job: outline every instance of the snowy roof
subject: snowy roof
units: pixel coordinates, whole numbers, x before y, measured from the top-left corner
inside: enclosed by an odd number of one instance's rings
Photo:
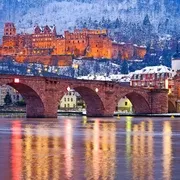
[[[76,78],[79,79],[90,80],[94,80],[105,81],[111,81],[111,79],[109,77],[101,75],[89,75],[87,76],[81,76]]]
[[[144,45],[141,45],[140,48],[148,48]]]
[[[113,74],[109,76],[110,78],[110,79],[120,82],[130,82],[130,80],[133,74],[131,73],[127,74]]]
[[[172,73],[172,69],[168,67],[161,65],[159,66],[152,66],[146,67],[140,70],[136,70],[136,71],[132,73],[134,74],[147,74],[162,73]]]

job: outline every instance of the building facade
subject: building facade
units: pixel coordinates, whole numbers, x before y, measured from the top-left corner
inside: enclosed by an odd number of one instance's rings
[[[165,66],[159,65],[161,66],[154,66],[146,67],[140,70],[138,70],[134,72],[133,73],[130,81],[130,85],[136,87],[141,87],[153,89],[169,89],[170,94],[173,90],[173,85],[172,72],[171,68],[169,68]]]
[[[177,52],[173,55],[172,59],[171,63],[172,61],[172,69],[173,75],[174,77],[179,69],[180,71],[180,56],[179,47],[177,47]]]
[[[119,100],[117,106],[116,110],[119,112],[126,113],[132,113],[133,111],[133,106],[129,99],[127,97],[123,97],[123,98]]]
[[[77,109],[78,98],[80,95],[76,92],[73,90],[69,90],[63,97],[60,101],[59,105],[59,109],[68,109],[66,110],[73,109]]]
[[[11,95],[12,104],[17,103],[15,102],[22,101],[23,99],[21,95],[20,95],[18,91],[17,91],[13,88],[7,85],[2,85],[4,86],[0,86],[0,106],[4,106],[5,104],[4,99],[7,93],[9,93],[10,97]]]
[[[104,29],[105,30],[95,30],[83,29],[81,30],[75,29],[74,32],[65,31],[64,36],[57,34],[55,26],[45,26],[41,27],[37,25],[34,27],[34,31],[32,34],[28,34],[24,33],[20,34],[17,33],[15,25],[12,23],[5,23],[4,30],[3,41],[0,47],[0,57],[7,56],[11,56],[19,62],[29,61],[32,62],[39,62],[50,65],[54,65],[54,63],[64,66],[71,65],[72,61],[72,57],[78,57],[100,59],[115,59],[119,58],[127,60],[132,58],[136,55],[136,58],[143,58],[146,53],[146,47],[134,45],[130,43],[118,43],[113,41],[108,35],[108,31]]]

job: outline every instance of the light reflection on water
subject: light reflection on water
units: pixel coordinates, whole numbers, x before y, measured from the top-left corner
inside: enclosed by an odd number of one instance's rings
[[[24,179],[28,180],[32,179],[39,180],[77,179],[78,180],[84,179],[93,180],[105,179],[109,180],[118,179],[147,179],[151,180],[155,179],[178,179],[180,176],[179,170],[180,156],[180,119],[161,119],[155,118],[151,119],[145,118],[140,118],[124,117],[120,119],[112,118],[100,118],[68,117],[61,117],[57,120],[45,119],[36,120],[14,119],[0,119],[0,144],[1,148],[0,155],[0,179],[5,180],[11,179],[15,180]]]

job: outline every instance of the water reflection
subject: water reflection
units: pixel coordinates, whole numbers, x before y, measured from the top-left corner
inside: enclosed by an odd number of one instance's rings
[[[151,120],[145,122],[143,121],[138,124],[133,125],[133,133],[132,144],[133,148],[132,153],[132,163],[133,179],[154,179],[154,174],[153,170],[154,170],[153,164],[154,158],[153,145],[154,147],[153,132],[153,121]]]
[[[72,122],[71,120],[67,120],[66,122],[65,129],[65,169],[66,175],[69,179],[70,178],[72,177],[73,165],[73,148],[72,150],[73,146],[73,131]]]
[[[127,117],[126,122],[126,153],[127,163],[128,169],[130,164],[131,158],[131,140],[132,126],[132,117]]]
[[[115,170],[116,162],[116,127],[114,123],[103,123],[101,124],[98,119],[97,121],[96,121],[92,124],[88,124],[89,128],[86,129],[85,135],[85,146],[86,166],[85,175],[86,179],[92,179],[96,180],[101,179],[113,179],[115,178],[115,174],[116,168]]]
[[[166,121],[164,122],[163,131],[163,176],[165,180],[170,180],[171,178],[171,171],[172,155],[172,141],[171,137],[172,133],[171,127],[171,123],[170,121]]]
[[[19,180],[21,176],[22,171],[21,167],[22,169],[22,158],[21,160],[22,152],[22,138],[21,129],[21,125],[20,121],[14,121],[12,124],[12,130],[11,145],[12,149],[11,147],[11,153],[12,161],[11,159],[12,175],[12,180]]]
[[[57,122],[25,122],[18,120],[11,122],[11,173],[11,179],[16,180],[23,179],[29,180],[31,179],[42,180],[53,179],[51,180],[66,179],[83,179],[92,180],[106,179],[110,180],[117,179],[147,179],[151,180],[156,179],[172,179],[172,168],[173,160],[172,156],[173,150],[172,136],[173,136],[172,122],[168,120],[164,121],[155,121],[151,119],[140,121],[136,121],[131,117],[126,117],[126,120],[121,119],[117,121],[113,119],[109,120],[97,119],[90,121],[86,119],[83,121],[76,119],[75,120],[67,118]]]

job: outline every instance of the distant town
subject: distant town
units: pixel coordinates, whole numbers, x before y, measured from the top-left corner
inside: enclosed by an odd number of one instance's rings
[[[126,86],[140,87],[150,89],[168,89],[170,95],[176,96],[178,87],[175,87],[177,74],[180,69],[180,58],[179,45],[177,42],[176,52],[171,56],[168,54],[160,54],[158,58],[156,50],[152,47],[147,47],[143,45],[139,46],[135,44],[122,42],[116,42],[110,38],[106,29],[100,30],[81,29],[83,30],[74,29],[74,32],[65,31],[63,35],[58,35],[55,26],[46,26],[42,27],[35,25],[33,34],[20,33],[22,34],[17,34],[15,24],[9,22],[4,24],[4,34],[2,40],[2,44],[0,47],[0,68],[1,74],[13,74],[31,76],[58,77],[63,78],[72,78],[103,81],[114,81],[122,84]],[[3,108],[10,105],[20,106],[24,106],[25,103],[21,95],[15,90],[9,86],[2,86],[0,89],[0,106]],[[85,102],[83,101],[78,93],[72,89],[59,101],[59,108],[65,110],[81,110],[85,108]],[[117,111],[119,110],[123,112],[133,112],[133,107],[130,101],[127,97],[125,97],[118,102]]]

